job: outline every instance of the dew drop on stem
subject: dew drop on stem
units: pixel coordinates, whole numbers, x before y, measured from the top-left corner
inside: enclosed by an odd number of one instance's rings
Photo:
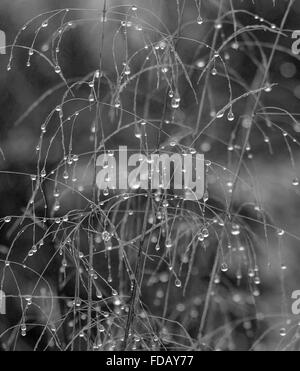
[[[4,219],[5,223],[10,223],[12,219],[10,216],[6,216]]]
[[[228,272],[229,268],[227,263],[225,262],[221,264],[221,270],[223,273]]]
[[[178,279],[176,279],[175,284],[175,285],[177,288],[181,288],[182,286],[182,282]]]
[[[131,74],[131,70],[129,65],[127,64],[126,64],[124,69],[124,73],[127,77],[128,76]]]
[[[281,328],[279,332],[280,336],[283,337],[287,336],[287,332],[286,328]]]
[[[220,21],[216,21],[215,24],[215,29],[219,30],[222,29],[223,26],[221,22]]]
[[[214,67],[211,72],[212,75],[215,76],[216,76],[218,72],[216,68]]]
[[[199,16],[197,18],[197,23],[198,25],[202,25],[203,23],[203,19],[199,13]]]
[[[227,117],[228,121],[230,121],[230,122],[234,121],[235,117],[233,112],[234,111],[230,110]]]
[[[277,235],[280,237],[284,236],[285,232],[284,230],[280,229],[277,231]]]

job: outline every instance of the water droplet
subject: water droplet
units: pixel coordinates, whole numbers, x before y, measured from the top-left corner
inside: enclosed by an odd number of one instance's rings
[[[54,207],[53,208],[55,212],[59,211],[60,207],[60,205],[59,201],[57,201],[54,203]]]
[[[216,68],[214,67],[211,72],[212,75],[215,76],[216,76],[218,72]]]
[[[10,216],[6,216],[4,219],[5,223],[10,223],[12,219]]]
[[[140,128],[137,124],[135,127],[135,136],[137,139],[141,139],[142,137],[142,133]]]
[[[61,69],[59,65],[56,65],[55,68],[55,73],[60,74],[61,73]]]
[[[30,295],[26,295],[25,298],[26,301],[28,306],[31,306],[32,304],[32,296]]]
[[[227,117],[228,121],[232,122],[233,120],[234,122],[235,117],[232,111],[233,110],[230,110]]]
[[[250,278],[254,278],[255,277],[255,273],[253,269],[249,269],[248,274],[248,275]]]
[[[218,285],[219,283],[220,285],[221,280],[219,275],[216,275],[214,281],[214,283]]]
[[[204,68],[206,63],[205,62],[204,60],[199,60],[196,62],[196,66],[199,68]]]
[[[178,279],[176,279],[175,284],[175,285],[177,288],[181,288],[182,286],[182,282]]]
[[[232,225],[231,234],[234,236],[236,236],[240,235],[240,226],[238,224],[234,224]]]
[[[72,165],[73,161],[73,159],[71,155],[68,155],[67,159],[67,163],[68,165]]]
[[[239,49],[239,43],[236,41],[231,44],[232,49],[237,50]]]
[[[127,77],[128,76],[131,74],[131,70],[128,64],[126,64],[124,69],[124,73]]]
[[[25,337],[27,333],[27,329],[25,324],[22,324],[21,327],[21,336],[24,337]]]
[[[175,97],[173,97],[171,103],[172,108],[174,109],[178,109],[180,106],[180,102],[177,101]]]
[[[257,288],[255,289],[254,289],[252,293],[254,297],[259,297],[260,296],[260,292]]]
[[[209,236],[209,232],[207,228],[203,228],[202,233],[204,238],[208,238]]]
[[[195,155],[197,152],[195,148],[190,148],[190,154]]]
[[[95,98],[93,93],[91,93],[89,97],[89,102],[92,103],[95,101]]]
[[[200,25],[203,24],[203,19],[200,14],[197,19],[197,23]]]
[[[165,247],[168,249],[170,249],[172,246],[172,240],[169,238],[168,238],[165,243]]]
[[[215,29],[219,29],[218,30],[222,28],[223,26],[221,22],[217,21],[215,23]]]
[[[48,27],[48,20],[44,21],[42,24],[42,28],[44,28]]]
[[[224,262],[224,263],[221,264],[221,271],[225,273],[226,272],[229,270],[228,264]]]
[[[202,233],[199,233],[198,238],[199,241],[202,242],[203,242],[205,238],[204,237]]]
[[[163,207],[166,208],[169,206],[169,202],[166,200],[164,200],[162,204]]]
[[[80,298],[76,298],[74,302],[74,304],[76,307],[80,307],[82,302]]]
[[[261,280],[257,275],[254,279],[254,283],[257,285],[260,285],[261,284]]]
[[[42,133],[46,133],[46,124],[42,124],[41,127],[41,131]]]
[[[69,175],[67,171],[65,170],[63,174],[63,178],[66,180],[69,179]]]
[[[280,331],[280,336],[283,337],[287,336],[287,332],[286,328],[281,328]]]
[[[120,108],[121,104],[120,100],[118,97],[115,101],[115,105],[114,103],[115,108]]]
[[[102,238],[104,242],[108,242],[110,241],[112,236],[111,235],[108,231],[104,231],[103,233],[102,231]]]
[[[79,160],[79,156],[77,155],[73,155],[73,160],[74,162],[78,162]]]

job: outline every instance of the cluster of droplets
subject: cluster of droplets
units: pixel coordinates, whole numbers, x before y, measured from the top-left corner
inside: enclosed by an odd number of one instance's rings
[[[178,92],[175,93],[175,94],[171,92],[172,93],[169,93],[170,98],[171,96],[171,105],[173,109],[178,109],[180,106],[181,98]]]
[[[202,242],[206,239],[209,238],[209,232],[208,228],[204,226],[198,233],[198,241]]]

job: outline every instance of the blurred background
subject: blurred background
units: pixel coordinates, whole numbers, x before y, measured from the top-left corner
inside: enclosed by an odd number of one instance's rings
[[[59,298],[74,296],[75,278],[71,273],[66,285],[62,285],[62,257],[56,253],[57,245],[50,237],[44,240],[46,247],[26,263],[29,268],[24,272],[22,265],[33,245],[33,239],[42,240],[45,233],[34,216],[53,218],[53,184],[63,182],[62,161],[67,161],[65,148],[72,142],[72,153],[80,156],[76,171],[76,193],[64,188],[55,215],[61,218],[73,210],[86,210],[92,192],[93,172],[89,165],[89,155],[94,149],[95,125],[102,124],[98,142],[105,141],[106,149],[113,149],[120,145],[140,149],[139,125],[131,123],[139,116],[147,121],[146,141],[149,148],[168,146],[173,139],[181,149],[194,148],[213,164],[207,172],[207,223],[210,234],[203,249],[194,252],[193,263],[183,270],[184,277],[190,277],[185,292],[168,287],[168,269],[162,266],[156,277],[147,272],[141,298],[142,310],[157,316],[157,327],[161,326],[158,318],[164,316],[175,323],[162,326],[160,347],[203,350],[254,350],[298,349],[298,318],[291,311],[293,291],[300,289],[299,260],[299,144],[300,56],[293,55],[291,31],[299,28],[300,3],[296,1],[287,12],[289,1],[282,0],[246,1],[234,0],[172,1],[160,0],[117,1],[87,0],[0,0],[0,28],[7,34],[7,55],[0,55],[0,180],[0,243],[2,287],[7,294],[8,315],[0,317],[0,342],[4,350],[58,349],[57,341],[43,333],[46,321],[56,324],[67,317],[68,303]],[[175,229],[185,232],[176,241],[178,250],[186,251],[197,232],[197,226],[187,219],[175,221]],[[99,117],[93,108],[85,109],[87,101],[92,103],[90,82],[99,69],[102,83],[96,97],[104,103]],[[62,115],[77,119],[72,129],[66,128],[62,139],[59,120],[51,113],[65,101]],[[42,185],[43,197],[36,194],[33,179],[23,174],[36,174],[44,167],[48,173],[57,168]],[[33,309],[24,310],[34,291],[36,296],[52,296],[51,305],[47,300],[37,299]],[[68,331],[60,325],[57,331],[62,349],[68,343]],[[118,254],[112,254],[112,263],[115,286],[118,290]],[[95,270],[106,277],[108,268],[107,261],[95,261]],[[126,221],[127,239],[134,238],[136,222]],[[179,108],[172,107],[170,89],[181,98]],[[26,321],[33,322],[26,337],[18,335]],[[88,240],[83,236],[79,236],[82,251],[88,254]],[[26,212],[30,219],[20,226],[16,217]],[[28,204],[33,194],[37,196],[34,210],[30,215]],[[207,291],[211,297],[209,313],[204,316]],[[73,93],[65,100],[66,87],[76,83]],[[243,158],[236,185],[235,176],[241,154]],[[224,247],[215,264],[219,240]],[[226,228],[230,237],[222,239],[220,230]],[[205,319],[204,334],[199,334],[201,319]],[[187,205],[188,212],[199,213],[193,206]],[[67,328],[75,328],[74,319],[68,322]],[[20,31],[15,47],[10,48]],[[5,222],[5,216],[13,216],[12,220]],[[79,341],[74,348],[84,347]],[[42,132],[46,121],[48,131]],[[245,143],[250,126],[252,131]],[[241,227],[243,233],[233,232]],[[249,117],[254,106],[254,117]],[[128,75],[135,77],[126,82]],[[48,208],[44,208],[43,196]]]

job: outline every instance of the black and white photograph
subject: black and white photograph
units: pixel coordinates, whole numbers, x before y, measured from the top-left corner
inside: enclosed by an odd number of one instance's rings
[[[300,349],[300,0],[0,0],[0,352],[97,352],[98,365],[103,368],[130,369],[172,367],[190,369],[198,366],[201,352],[294,352]]]

